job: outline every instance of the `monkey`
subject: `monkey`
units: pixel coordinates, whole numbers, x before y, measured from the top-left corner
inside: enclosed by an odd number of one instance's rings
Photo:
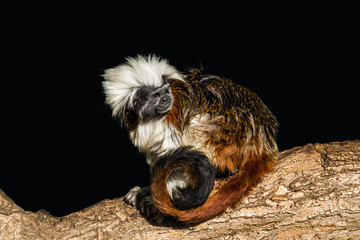
[[[126,203],[136,207],[144,217],[153,222],[161,224],[171,219],[184,224],[198,224],[225,212],[229,208],[234,208],[265,176],[273,170],[278,156],[278,149],[276,141],[278,129],[278,121],[268,108],[255,93],[227,78],[205,73],[203,69],[192,68],[183,73],[179,71],[165,59],[151,54],[147,56],[141,55],[126,58],[126,62],[116,67],[105,70],[103,85],[106,102],[112,110],[112,115],[120,121],[128,130],[131,141],[145,157],[150,169],[151,177],[150,187],[133,187],[124,198]],[[225,173],[225,182],[218,190],[213,189],[217,173]]]

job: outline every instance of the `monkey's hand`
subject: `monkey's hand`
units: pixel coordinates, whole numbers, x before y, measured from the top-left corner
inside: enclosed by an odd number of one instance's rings
[[[131,189],[124,198],[125,202],[130,205],[135,207],[139,210],[140,214],[147,218],[149,220],[155,223],[161,223],[165,219],[165,215],[160,212],[155,206],[151,195],[150,188],[151,187],[145,187],[141,188],[137,186]]]
[[[136,205],[136,201],[138,193],[142,190],[141,189],[139,186],[135,186],[137,187],[134,187],[125,195],[124,200],[126,203],[130,205],[135,207]]]

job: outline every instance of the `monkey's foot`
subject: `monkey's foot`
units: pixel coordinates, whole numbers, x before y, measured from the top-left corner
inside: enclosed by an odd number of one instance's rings
[[[140,214],[153,223],[157,223],[159,224],[163,222],[166,216],[162,213],[156,208],[151,195],[147,195],[141,194],[137,196],[139,197],[138,198],[137,209],[139,210]]]
[[[126,203],[130,205],[135,207],[136,206],[136,202],[137,194],[140,192],[141,188],[139,186],[135,186],[137,187],[133,187],[125,196],[124,199]]]

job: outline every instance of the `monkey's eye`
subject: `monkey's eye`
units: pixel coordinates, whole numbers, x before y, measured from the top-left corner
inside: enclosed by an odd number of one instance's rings
[[[137,106],[138,102],[137,100],[134,100],[133,105],[135,108]]]

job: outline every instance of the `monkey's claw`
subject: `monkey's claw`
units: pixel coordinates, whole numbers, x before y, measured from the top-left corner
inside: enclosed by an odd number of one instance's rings
[[[141,189],[139,186],[135,186],[137,187],[133,187],[125,196],[124,199],[126,203],[130,205],[135,207],[136,205],[136,198],[138,193],[139,193]]]

